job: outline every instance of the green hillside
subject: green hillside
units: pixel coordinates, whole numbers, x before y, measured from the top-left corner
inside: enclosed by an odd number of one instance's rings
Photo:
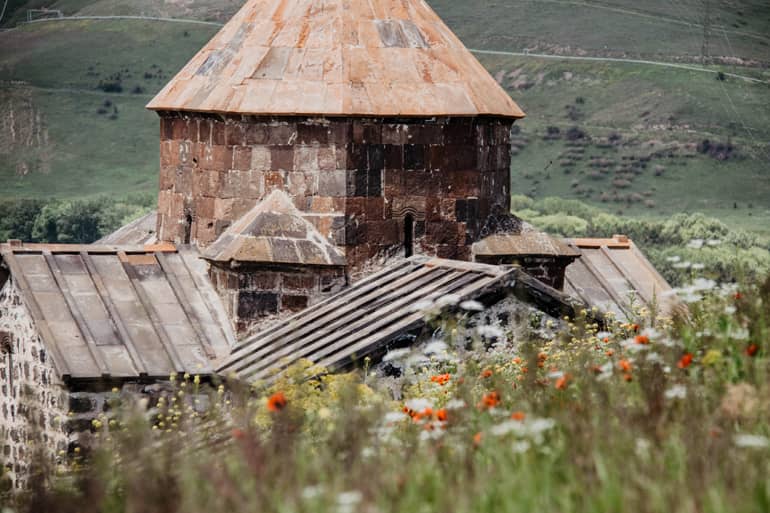
[[[770,236],[770,3],[758,1],[707,2],[690,0],[681,2],[610,0],[599,2],[535,0],[509,2],[434,0],[430,3],[471,49],[658,61],[675,65],[706,67],[713,73],[643,63],[543,58],[531,55],[476,55],[528,114],[519,124],[512,170],[514,192],[539,197],[555,195],[579,199],[611,211],[661,218],[680,211],[700,211]],[[218,30],[214,24],[119,19],[115,20],[65,20],[23,24],[0,35],[0,197],[66,197],[154,191],[157,181],[157,117],[143,108],[154,93]],[[176,2],[97,0],[63,0],[56,2],[10,0],[2,26],[9,27],[26,18],[27,8],[45,5],[71,15],[137,15],[214,20],[226,20],[241,4],[234,0]]]

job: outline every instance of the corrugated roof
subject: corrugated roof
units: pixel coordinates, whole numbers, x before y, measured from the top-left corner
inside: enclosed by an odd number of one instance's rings
[[[303,218],[302,214],[294,205],[290,197],[283,191],[275,190],[231,226],[212,244],[203,252],[203,257],[211,261],[228,262],[232,260],[242,262],[343,266],[347,263],[340,249],[332,244],[308,221]]]
[[[670,294],[671,287],[630,239],[621,235],[609,239],[569,239],[565,241],[581,251],[581,257],[566,268],[565,285],[565,292],[580,299],[591,306],[596,306],[606,312],[614,312],[620,319],[632,319],[634,305],[651,307],[657,304],[658,311],[663,314],[670,314],[676,299]]]
[[[171,245],[120,247],[109,246],[22,244],[0,244],[0,252],[46,346],[51,353],[58,372],[65,378],[99,378],[166,377],[172,372],[212,373],[218,359],[228,354],[234,338],[217,295],[205,277],[204,263],[193,250],[178,251]]]
[[[384,349],[388,344],[403,336],[420,330],[425,324],[425,314],[414,305],[453,294],[458,301],[475,298],[488,306],[511,294],[557,315],[563,315],[574,310],[565,296],[531,278],[515,267],[506,267],[417,256],[395,263],[357,283],[333,297],[241,342],[219,371],[225,375],[234,374],[246,380],[270,379],[275,373],[302,359],[310,360],[321,368],[336,370]]]
[[[146,107],[153,110],[188,111],[264,115],[393,116],[469,116],[490,115],[521,119],[525,114],[428,5],[421,0],[372,0],[366,1],[332,0],[249,0],[241,9],[167,85]]]
[[[157,211],[154,210],[123,226],[114,232],[106,236],[93,243],[97,245],[144,245],[155,244],[157,241],[156,227],[157,221]]]

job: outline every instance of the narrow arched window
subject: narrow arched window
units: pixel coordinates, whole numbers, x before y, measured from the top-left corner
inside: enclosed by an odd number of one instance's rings
[[[192,223],[193,219],[192,216],[188,213],[185,218],[184,232],[183,241],[184,244],[190,244],[191,239]]]
[[[406,259],[412,256],[414,252],[414,219],[412,214],[407,214],[404,219],[404,252]]]

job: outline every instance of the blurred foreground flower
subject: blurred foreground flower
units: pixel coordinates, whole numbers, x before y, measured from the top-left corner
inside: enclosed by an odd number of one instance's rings
[[[276,392],[268,398],[267,402],[267,406],[269,410],[273,412],[277,412],[285,408],[287,404],[287,400],[283,392]]]

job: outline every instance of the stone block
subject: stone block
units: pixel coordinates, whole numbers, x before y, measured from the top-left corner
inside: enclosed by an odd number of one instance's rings
[[[233,169],[244,171],[251,169],[252,157],[252,148],[248,147],[241,146],[233,147],[233,163],[232,165]]]
[[[375,121],[354,119],[352,122],[352,142],[359,144],[381,144],[381,124]]]
[[[182,118],[173,118],[172,125],[172,139],[179,141],[186,141],[190,140],[189,120]]]
[[[212,197],[198,197],[195,202],[195,217],[200,218],[213,219],[215,214],[215,199]]]
[[[328,123],[313,121],[302,123],[297,124],[297,142],[304,145],[315,144],[323,145],[328,144],[331,136],[331,129]]]
[[[206,170],[219,171],[226,171],[232,168],[233,149],[222,145],[215,145],[204,148],[204,158],[202,163],[199,164]]]
[[[217,120],[211,120],[211,146],[223,146],[226,144],[225,129],[225,125],[223,121]]]
[[[277,123],[272,123],[268,126],[267,135],[268,139],[266,144],[273,145],[281,145],[279,146],[291,145],[295,143],[297,139],[297,128],[296,123],[276,122]]]
[[[362,144],[352,144],[348,146],[347,164],[346,168],[349,170],[364,170],[368,168],[368,155],[367,146]]]
[[[346,196],[347,190],[347,172],[343,170],[336,170],[327,172],[321,171],[318,175],[318,195],[328,197],[342,197]]]
[[[214,205],[214,219],[222,219],[233,220],[233,210],[236,200],[233,198],[215,198]]]
[[[403,146],[404,150],[404,168],[410,170],[416,170],[425,169],[426,165],[425,152],[425,146],[416,144],[407,144]]]
[[[394,124],[390,123],[386,123],[382,125],[381,132],[381,143],[388,145],[402,145],[408,143],[408,131],[404,125],[398,123]]]
[[[378,144],[370,144],[366,146],[367,150],[367,168],[371,170],[382,170],[385,166],[385,149],[384,145]]]
[[[225,128],[225,145],[230,146],[239,146],[244,144],[245,139],[244,128],[241,123],[226,123]]]
[[[172,118],[165,116],[160,118],[160,141],[168,141],[174,138],[173,130],[173,126],[174,122]]]
[[[308,296],[300,295],[289,295],[285,294],[281,296],[281,308],[291,311],[299,311],[304,309],[308,307],[309,301]]]
[[[316,289],[317,279],[314,275],[306,274],[295,274],[287,273],[283,275],[283,288],[291,290],[312,291]]]
[[[339,119],[333,121],[331,125],[330,138],[330,142],[336,145],[346,145],[352,141],[352,121],[348,119]]]
[[[268,171],[272,169],[271,164],[272,159],[270,148],[265,146],[256,145],[251,148],[251,158],[250,169],[258,171]]]
[[[249,123],[246,127],[244,133],[244,144],[249,145],[264,145],[268,143],[269,137],[269,128],[261,123]]]
[[[270,292],[244,291],[238,294],[238,300],[237,314],[240,319],[256,319],[261,316],[278,312],[278,293]]]
[[[326,146],[324,147],[318,148],[318,168],[322,171],[332,171],[337,169],[336,164],[335,147]]]
[[[318,148],[311,146],[294,146],[294,156],[293,169],[301,172],[316,171],[319,169],[318,154]]]
[[[271,169],[274,170],[290,171],[294,169],[294,146],[270,146],[271,156]]]
[[[208,144],[212,144],[211,137],[211,120],[207,119],[200,119],[198,122],[198,141],[202,143]]]
[[[404,149],[403,145],[383,145],[384,157],[384,165],[385,169],[400,170],[404,167]]]

